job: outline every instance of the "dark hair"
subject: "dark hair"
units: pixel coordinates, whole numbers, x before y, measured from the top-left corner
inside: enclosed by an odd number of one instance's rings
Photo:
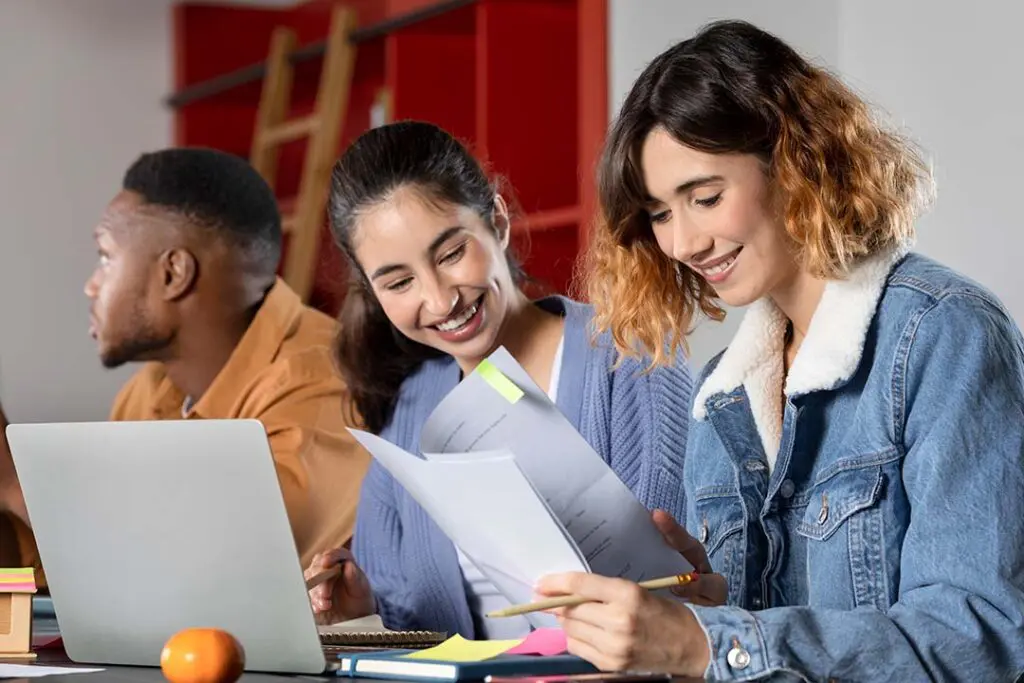
[[[245,253],[252,266],[264,273],[275,273],[280,259],[282,244],[281,219],[275,195],[263,178],[247,161],[226,152],[202,148],[172,148],[141,155],[128,169],[123,180],[123,188],[141,195],[146,202],[179,214],[201,226],[215,231]]]
[[[366,429],[376,433],[382,430],[391,418],[402,382],[425,360],[443,355],[440,351],[408,339],[395,328],[385,314],[355,256],[352,240],[359,216],[403,188],[412,188],[429,201],[471,208],[489,226],[497,231],[492,218],[499,189],[468,150],[447,132],[432,124],[414,121],[404,121],[372,129],[355,140],[338,161],[333,169],[329,211],[332,233],[350,265],[350,278],[340,315],[341,328],[337,345],[338,363]],[[523,275],[510,250],[506,250],[510,270],[517,283],[522,283]]]
[[[930,172],[913,146],[875,121],[867,103],[826,70],[812,65],[780,39],[741,20],[710,23],[695,36],[668,49],[649,64],[632,87],[609,134],[599,167],[600,217],[588,250],[587,291],[595,307],[598,329],[610,330],[618,348],[627,355],[651,354],[655,363],[665,362],[683,342],[698,311],[715,320],[725,316],[714,291],[706,281],[658,250],[646,211],[647,195],[640,164],[640,150],[650,131],[661,127],[682,144],[702,152],[752,154],[763,160],[778,209],[803,265],[820,278],[841,278],[859,258],[906,243],[914,234],[913,220],[930,190]]]

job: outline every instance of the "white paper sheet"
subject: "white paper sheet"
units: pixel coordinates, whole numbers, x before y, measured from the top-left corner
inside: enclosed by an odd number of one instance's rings
[[[57,667],[0,663],[0,679],[25,678],[32,678],[53,675],[76,674],[98,672],[103,671],[103,669],[97,668],[83,668]]]
[[[693,571],[693,567],[665,543],[650,518],[650,514],[509,353],[500,347],[488,360],[525,393],[523,397],[513,404],[492,388],[477,371],[469,375],[440,402],[423,427],[420,445],[425,458],[434,458],[433,453],[464,454],[501,448],[514,454],[517,463],[582,552],[592,572],[640,581]]]
[[[372,614],[367,616],[343,621],[334,624],[326,625],[318,625],[318,630],[319,634],[338,633],[369,632],[387,632],[388,630],[384,625],[380,616],[376,614]]]
[[[510,601],[519,602],[532,600],[532,587],[538,579],[546,574],[569,571],[587,571],[588,567],[580,553],[509,453],[502,451],[476,453],[471,459],[441,457],[435,460],[420,458],[372,434],[352,429],[353,435],[395,478],[425,510],[446,535],[466,554]],[[546,626],[554,623],[549,614],[534,617]]]
[[[434,521],[513,604],[532,600],[532,586],[543,575],[566,571],[587,571],[639,581],[693,571],[683,557],[666,545],[645,508],[505,349],[500,349],[488,359],[525,394],[512,403],[474,371],[444,398],[424,424],[420,444],[422,456],[411,454],[381,438],[359,430],[349,430],[429,514]],[[527,615],[536,626],[556,625],[550,614]]]

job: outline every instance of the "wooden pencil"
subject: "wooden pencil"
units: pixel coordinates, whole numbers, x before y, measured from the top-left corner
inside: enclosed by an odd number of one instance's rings
[[[306,580],[306,585],[307,591],[321,584],[329,579],[339,575],[341,572],[342,564],[336,564]]]
[[[576,606],[592,600],[575,595],[567,595],[518,605],[487,613],[486,617],[507,617],[514,616],[561,607]],[[698,572],[695,571],[689,574],[683,574],[640,582],[639,586],[647,590],[655,590],[686,585],[698,579]]]

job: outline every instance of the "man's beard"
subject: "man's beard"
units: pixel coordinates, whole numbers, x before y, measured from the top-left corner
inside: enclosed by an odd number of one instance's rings
[[[167,348],[173,340],[173,334],[158,332],[152,324],[142,316],[137,314],[132,318],[137,321],[135,325],[133,337],[124,340],[118,345],[105,350],[101,354],[101,362],[105,368],[113,369],[134,361],[142,361],[155,360],[160,352]]]

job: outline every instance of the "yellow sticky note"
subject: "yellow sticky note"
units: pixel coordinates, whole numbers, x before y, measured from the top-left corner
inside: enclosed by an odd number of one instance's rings
[[[485,359],[478,366],[477,370],[483,379],[494,389],[507,400],[511,403],[517,402],[525,393],[509,379],[494,365],[489,360]]]
[[[493,640],[475,641],[467,640],[456,634],[441,644],[431,648],[402,656],[402,658],[411,659],[438,660],[452,662],[471,662],[482,661],[497,656],[522,643],[524,639],[512,640]]]

